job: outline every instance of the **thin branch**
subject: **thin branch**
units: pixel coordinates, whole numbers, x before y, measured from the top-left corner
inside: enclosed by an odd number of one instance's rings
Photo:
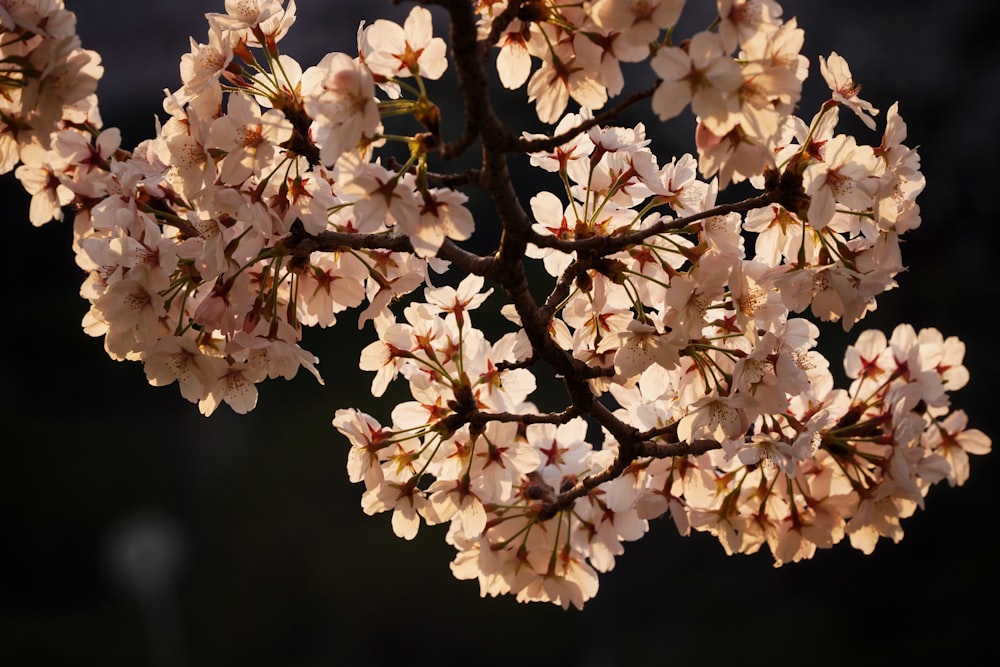
[[[608,123],[637,102],[652,96],[660,82],[659,79],[656,84],[645,90],[633,93],[616,105],[568,130],[551,137],[528,139],[521,137],[516,139],[511,147],[511,151],[525,153],[546,153],[551,151],[596,126]]]
[[[445,160],[456,158],[464,153],[474,142],[478,137],[479,132],[477,126],[466,118],[466,125],[462,134],[454,140],[442,143],[437,150],[438,155]]]
[[[696,440],[692,442],[658,443],[647,441],[635,443],[626,454],[624,447],[614,462],[607,469],[579,480],[573,487],[558,494],[554,499],[546,503],[538,518],[543,521],[553,517],[560,512],[569,509],[577,499],[589,494],[589,492],[602,484],[618,478],[635,462],[641,458],[665,458],[681,456],[696,456],[712,450],[721,448],[721,444],[713,440]]]
[[[569,295],[572,287],[577,278],[588,271],[591,267],[591,259],[589,258],[578,258],[572,261],[564,270],[547,298],[543,308],[550,317],[554,314],[557,308]]]
[[[458,173],[443,174],[427,171],[425,173],[427,179],[448,188],[456,188],[466,185],[479,185],[480,171],[477,169],[469,169],[464,172]],[[398,171],[403,166],[395,156],[389,156],[386,162],[386,166],[394,171]],[[417,170],[416,166],[411,166],[408,171],[409,173],[416,174]]]
[[[298,233],[294,232],[282,241],[286,249],[301,262],[307,262],[311,252],[339,252],[350,249],[359,250],[372,250],[376,249],[415,254],[408,236],[386,233],[374,233],[364,234],[328,231],[315,235]],[[445,239],[435,256],[453,263],[469,273],[489,277],[493,274],[495,260],[491,257],[481,256],[463,249],[449,239]]]
[[[521,361],[515,362],[499,362],[495,365],[498,371],[505,371],[517,369],[529,368],[538,363],[539,359],[534,353],[527,358]]]
[[[686,217],[675,219],[664,219],[647,228],[634,232],[609,236],[596,236],[574,240],[565,240],[553,235],[544,235],[531,231],[530,242],[538,247],[556,249],[566,253],[576,252],[592,256],[605,256],[639,244],[653,236],[680,229],[698,221],[735,212],[742,212],[764,207],[780,201],[781,193],[777,191],[767,191],[757,196],[735,203],[720,205]]]
[[[564,424],[581,414],[574,406],[570,406],[565,410],[557,413],[519,414],[505,412],[501,413],[487,413],[478,411],[466,416],[468,423],[478,426],[484,425],[489,421],[512,422],[520,424]]]

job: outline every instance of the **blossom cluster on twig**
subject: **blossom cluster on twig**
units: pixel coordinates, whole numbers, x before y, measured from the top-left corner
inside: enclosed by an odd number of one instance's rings
[[[676,33],[684,0],[505,1],[434,0],[451,24],[450,43],[435,35],[431,10],[415,5],[401,25],[383,18],[360,27],[355,53],[333,52],[305,67],[277,48],[296,18],[295,0],[225,0],[225,13],[208,13],[208,34],[180,59],[181,86],[167,94],[154,137],[125,152],[117,129],[103,127],[94,93],[101,71],[97,55],[80,47],[72,15],[59,0],[0,3],[0,172],[12,171],[32,196],[29,218],[37,226],[73,210],[73,243],[90,307],[82,325],[115,359],[140,361],[152,385],[173,384],[207,416],[224,403],[241,414],[256,407],[258,382],[307,370],[321,382],[316,357],[300,346],[303,327],[343,325],[344,312],[358,307],[358,328],[371,324],[376,339],[361,350],[360,368],[374,373],[370,392],[380,398],[392,381],[406,382],[412,398],[393,407],[387,421],[351,408],[337,410],[333,424],[349,441],[348,476],[364,486],[361,505],[366,513],[391,512],[394,533],[411,540],[423,524],[447,524],[455,577],[478,580],[482,594],[582,607],[628,542],[643,537],[653,519],[667,514],[681,533],[710,532],[729,554],[769,549],[777,565],[800,560],[843,540],[870,554],[880,537],[902,538],[900,520],[912,514],[936,482],[964,483],[969,475],[968,454],[987,454],[991,440],[950,405],[949,393],[967,384],[963,343],[932,329],[863,332],[845,354],[848,388],[836,388],[814,319],[853,329],[903,269],[899,238],[920,225],[921,166],[896,103],[887,110],[882,131],[867,143],[837,129],[845,108],[873,131],[880,111],[862,97],[843,56],[818,58],[830,96],[810,118],[796,115],[809,68],[802,28],[773,0],[717,0],[712,24],[686,37]],[[695,153],[661,159],[644,124],[614,125],[621,113],[646,102],[661,123],[689,111],[696,118]],[[516,132],[491,100],[492,78],[508,90],[522,89],[549,133]],[[547,371],[565,386],[565,409],[549,413],[536,407],[537,377]],[[555,187],[518,195],[509,176],[513,162],[539,170]],[[500,298],[510,331],[495,337],[473,325],[475,312]],[[431,91],[453,64],[463,109],[440,109]],[[494,251],[479,255],[462,246],[480,227],[502,231]],[[647,61],[656,85],[631,92],[622,67]],[[474,148],[482,153],[478,169],[448,172],[449,163]],[[732,203],[719,200],[733,183],[746,183],[758,194]],[[470,191],[485,192],[493,208],[475,216],[468,205]],[[530,263],[550,278],[545,295],[527,279]],[[453,285],[434,286],[448,268],[465,276]]]

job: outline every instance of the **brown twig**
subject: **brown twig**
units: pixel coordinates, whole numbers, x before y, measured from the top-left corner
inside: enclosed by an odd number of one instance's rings
[[[646,90],[636,92],[628,96],[616,105],[568,130],[554,136],[541,138],[529,139],[522,137],[515,139],[511,147],[512,152],[527,153],[546,153],[551,151],[596,126],[610,122],[630,107],[642,100],[651,97],[660,83],[658,82]]]

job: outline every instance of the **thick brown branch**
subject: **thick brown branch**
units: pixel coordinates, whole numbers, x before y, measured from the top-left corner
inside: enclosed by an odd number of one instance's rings
[[[549,333],[550,310],[539,305],[531,294],[524,266],[528,242],[536,237],[531,231],[531,220],[520,203],[508,171],[507,156],[516,144],[513,134],[497,117],[488,94],[488,78],[484,53],[488,46],[486,42],[476,40],[476,21],[473,3],[466,0],[434,0],[447,9],[451,17],[452,50],[470,124],[479,131],[483,154],[479,184],[490,194],[503,230],[490,276],[499,282],[515,307],[532,348],[534,357],[548,363],[563,380],[572,404],[566,414],[587,414],[603,427],[619,444],[620,468],[609,470],[608,475],[619,475],[636,456],[641,441],[639,431],[617,417],[595,397],[589,381],[595,375],[594,370],[558,345]],[[637,240],[605,248],[592,242],[591,257],[598,257],[642,240],[636,233]],[[614,477],[595,478],[589,483],[589,488]],[[637,100],[649,95],[650,91],[638,94]],[[573,497],[567,496],[564,505],[572,502]],[[618,113],[617,107],[608,114]]]

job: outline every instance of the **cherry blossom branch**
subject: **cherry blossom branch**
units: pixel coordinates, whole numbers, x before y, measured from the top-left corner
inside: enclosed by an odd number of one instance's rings
[[[210,14],[210,40],[182,58],[182,85],[164,106],[170,117],[136,156],[121,150],[118,129],[102,129],[95,98],[100,59],[60,33],[74,22],[60,2],[23,0],[1,28],[6,97],[0,119],[10,126],[0,171],[13,171],[31,196],[30,222],[61,220],[67,203],[75,207],[74,249],[89,275],[81,292],[92,304],[83,324],[114,359],[141,359],[150,385],[176,384],[208,416],[223,402],[241,414],[255,408],[257,382],[307,369],[322,382],[314,357],[300,346],[303,327],[335,325],[339,312],[368,302],[359,323],[375,319],[377,339],[361,351],[360,368],[375,372],[370,393],[379,398],[399,376],[409,380],[413,400],[392,411],[390,427],[355,408],[338,410],[333,423],[351,442],[348,477],[365,485],[365,513],[393,511],[393,532],[411,540],[421,524],[451,520],[455,577],[480,580],[483,592],[582,607],[624,542],[638,538],[653,517],[669,510],[680,528],[716,532],[729,553],[770,548],[777,564],[799,560],[847,536],[868,554],[881,536],[900,539],[899,519],[911,514],[931,483],[964,483],[970,454],[986,454],[992,443],[942,397],[967,382],[961,341],[901,324],[891,335],[865,331],[844,359],[850,390],[834,390],[828,362],[816,348],[818,330],[800,312],[854,326],[901,270],[896,237],[920,223],[915,198],[925,184],[895,104],[888,111],[880,145],[865,145],[836,130],[835,108],[848,107],[872,130],[878,111],[862,98],[844,59],[834,53],[818,64],[833,96],[803,133],[789,133],[808,69],[799,28],[775,7],[752,18],[727,10],[689,39],[675,33],[683,3],[589,2],[414,0],[446,10],[465,126],[448,144],[440,142],[440,112],[424,86],[449,68],[446,40],[433,36],[431,11],[414,6],[403,25],[378,20],[358,34],[358,57],[335,51],[309,69],[278,53],[277,42],[295,19],[293,2],[226,3],[227,14]],[[663,122],[689,108],[698,117],[697,152],[661,166],[640,129],[606,128],[645,98]],[[489,95],[496,74],[506,88],[523,86],[552,136],[528,135],[505,123]],[[482,256],[459,247],[477,228],[465,191],[470,184],[487,193],[502,233],[494,252]],[[494,340],[468,318],[496,289],[514,306],[521,329]],[[567,194],[515,192],[508,163],[527,154],[540,170],[559,171]],[[729,185],[762,176],[763,194],[687,216],[692,201],[713,201]],[[563,381],[565,409],[541,413],[532,401],[540,369]],[[647,59],[658,83],[608,103],[623,87],[620,63]],[[466,153],[481,144],[477,169],[427,172],[429,154],[446,160]],[[545,299],[530,290],[528,261],[540,260],[555,282]],[[381,134],[381,119],[409,114],[429,132]],[[714,479],[715,494],[672,492],[677,475]],[[456,287],[431,285],[428,272],[448,262],[464,276]],[[413,300],[398,321],[388,305],[425,283],[424,301]],[[410,146],[404,164],[380,154],[378,138]],[[759,234],[756,256],[747,256],[743,234]],[[702,520],[708,512],[739,530]],[[565,116],[571,98],[582,112]]]
[[[548,331],[550,314],[536,303],[531,295],[524,266],[528,241],[532,236],[529,217],[520,204],[507,169],[506,155],[512,145],[510,132],[497,118],[488,94],[488,79],[485,69],[485,60],[480,56],[485,44],[475,40],[475,17],[471,4],[457,0],[440,0],[452,17],[452,46],[460,83],[465,97],[466,109],[475,125],[482,129],[483,161],[480,184],[486,189],[494,203],[503,231],[493,270],[490,275],[498,281],[513,303],[535,354],[550,364],[563,379],[571,398],[572,407],[593,417],[625,446],[635,441],[637,431],[617,418],[598,401],[587,382],[592,376],[591,368],[555,343]]]
[[[460,81],[466,97],[466,107],[471,110],[478,125],[483,128],[483,165],[480,184],[490,193],[504,229],[492,277],[498,280],[514,305],[536,356],[550,364],[562,378],[571,398],[571,409],[591,416],[619,441],[619,462],[605,473],[609,476],[592,481],[594,486],[613,478],[638,456],[640,437],[638,431],[618,418],[598,401],[589,384],[589,379],[594,377],[593,369],[557,345],[549,333],[548,326],[551,310],[538,305],[531,296],[524,268],[525,252],[528,242],[539,236],[531,230],[529,217],[520,204],[507,170],[506,155],[513,147],[510,133],[497,119],[484,84],[487,79],[483,58],[462,57],[463,53],[473,55],[474,50],[483,48],[483,43],[473,44],[464,31],[473,29],[474,21],[470,5],[451,0],[443,3],[448,7],[452,17],[453,48]],[[597,257],[614,252],[665,230],[655,228],[623,237],[627,241],[617,244],[607,239],[594,238],[577,246]],[[747,210],[766,205],[768,194],[744,202],[720,207],[691,218],[687,223],[737,210]],[[652,93],[648,91],[627,102],[632,103]]]

